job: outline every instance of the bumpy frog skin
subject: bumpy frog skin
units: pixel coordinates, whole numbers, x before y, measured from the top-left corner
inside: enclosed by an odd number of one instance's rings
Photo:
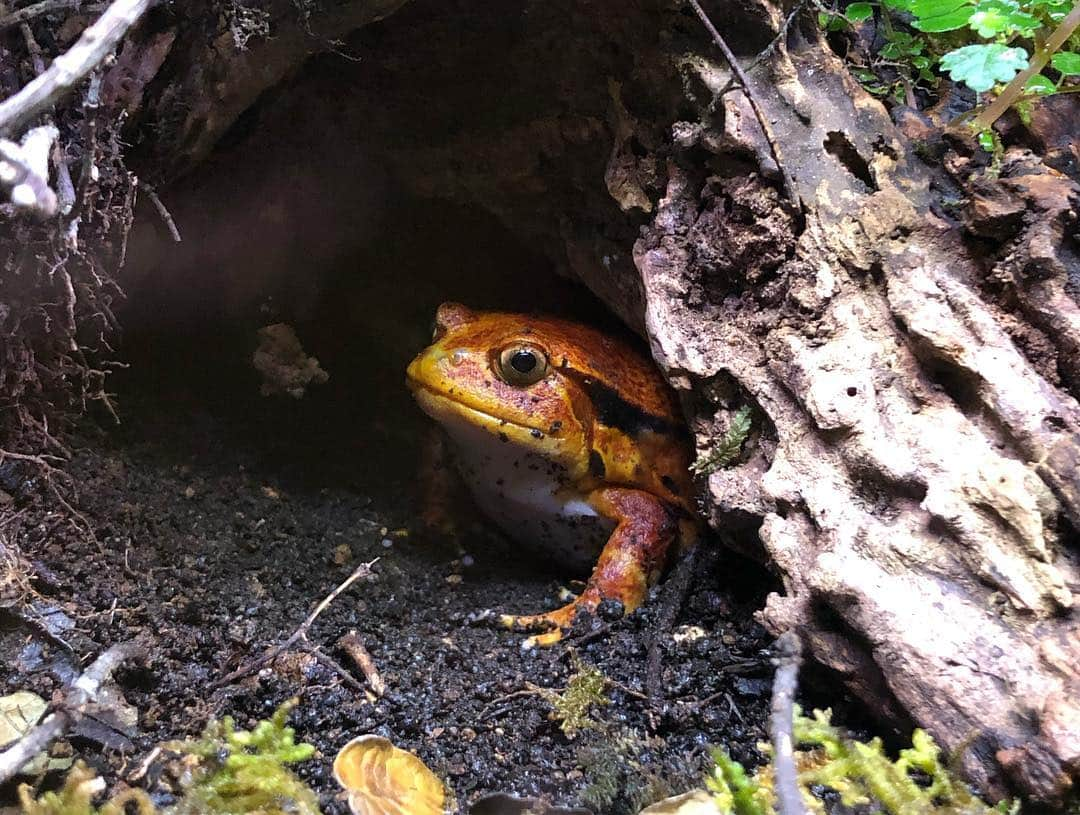
[[[541,547],[562,567],[584,570],[596,563],[584,591],[572,603],[546,614],[502,617],[508,626],[552,629],[526,640],[526,646],[557,642],[579,609],[593,609],[606,598],[620,601],[627,613],[639,605],[662,568],[669,546],[678,538],[688,543],[696,527],[691,497],[689,440],[674,395],[653,365],[626,345],[593,329],[561,320],[504,313],[477,313],[455,303],[444,303],[437,311],[434,341],[408,366],[407,382],[421,408],[448,432],[456,463],[479,508],[515,540]]]

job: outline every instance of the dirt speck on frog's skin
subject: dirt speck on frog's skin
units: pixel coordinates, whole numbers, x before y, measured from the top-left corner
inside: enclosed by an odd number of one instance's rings
[[[556,643],[581,609],[593,611],[605,600],[618,601],[628,613],[639,606],[662,568],[671,543],[692,544],[697,528],[688,469],[692,449],[673,393],[653,364],[624,343],[588,327],[557,319],[496,312],[474,312],[454,302],[439,307],[433,341],[408,367],[407,382],[419,406],[442,426],[452,442],[458,467],[482,511],[514,539],[541,547],[544,553],[568,568],[593,569],[582,595],[566,606],[544,614],[503,617],[506,625],[553,629],[527,639],[526,645]]]

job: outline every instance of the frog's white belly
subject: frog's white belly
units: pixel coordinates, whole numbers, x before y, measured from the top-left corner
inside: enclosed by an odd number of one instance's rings
[[[455,462],[481,510],[514,540],[535,547],[539,554],[552,559],[559,570],[587,574],[595,564],[598,554],[614,528],[614,522],[598,513],[582,496],[566,486],[565,470],[557,464],[501,440],[484,429],[465,424],[446,428],[453,443]]]

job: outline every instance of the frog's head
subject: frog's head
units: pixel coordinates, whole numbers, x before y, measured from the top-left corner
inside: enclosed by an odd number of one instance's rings
[[[561,334],[562,321],[535,319],[515,314],[474,312],[458,303],[444,303],[437,311],[432,343],[415,358],[407,369],[407,383],[420,407],[449,431],[482,429],[506,443],[514,444],[562,465],[572,473],[583,473],[589,466],[588,430],[579,416],[588,415],[579,386],[566,374],[566,337]]]

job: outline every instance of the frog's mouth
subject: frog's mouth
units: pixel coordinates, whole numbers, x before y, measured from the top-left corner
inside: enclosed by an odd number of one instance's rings
[[[482,427],[497,435],[501,433],[508,436],[522,436],[521,441],[529,440],[531,446],[536,445],[537,433],[544,432],[539,428],[502,419],[468,404],[444,392],[434,389],[414,378],[408,376],[407,383],[418,405],[432,418],[445,425],[464,423],[474,427]]]

